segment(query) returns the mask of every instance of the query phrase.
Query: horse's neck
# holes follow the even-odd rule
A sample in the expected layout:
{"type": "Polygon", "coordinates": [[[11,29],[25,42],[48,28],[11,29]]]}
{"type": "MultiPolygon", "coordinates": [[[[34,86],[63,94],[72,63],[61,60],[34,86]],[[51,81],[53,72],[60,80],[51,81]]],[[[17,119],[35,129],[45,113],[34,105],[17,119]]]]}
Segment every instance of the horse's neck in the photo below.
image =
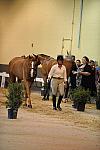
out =
{"type": "Polygon", "coordinates": [[[39,60],[41,65],[45,64],[43,63],[48,63],[51,59],[55,59],[51,57],[43,54],[39,54],[38,57],[39,60]]]}
{"type": "Polygon", "coordinates": [[[41,65],[43,65],[45,61],[45,57],[44,59],[43,57],[39,56],[39,60],[41,65]]]}
{"type": "Polygon", "coordinates": [[[56,60],[54,58],[50,58],[46,59],[47,58],[42,58],[40,61],[41,65],[44,65],[45,64],[47,65],[51,62],[56,60]]]}
{"type": "Polygon", "coordinates": [[[40,59],[40,64],[43,65],[44,64],[44,60],[42,59],[40,59]]]}

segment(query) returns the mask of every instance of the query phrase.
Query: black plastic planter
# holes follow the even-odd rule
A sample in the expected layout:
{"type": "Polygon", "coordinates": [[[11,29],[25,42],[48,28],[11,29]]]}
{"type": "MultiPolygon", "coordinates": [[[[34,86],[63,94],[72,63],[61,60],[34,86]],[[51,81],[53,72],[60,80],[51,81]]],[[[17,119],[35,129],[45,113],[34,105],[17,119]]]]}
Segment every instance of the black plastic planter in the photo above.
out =
{"type": "Polygon", "coordinates": [[[77,109],[77,102],[75,101],[73,101],[73,103],[72,107],[76,109],[77,109]]]}
{"type": "Polygon", "coordinates": [[[17,119],[17,114],[18,110],[14,110],[9,108],[8,111],[8,119],[17,119]]]}
{"type": "Polygon", "coordinates": [[[8,119],[13,119],[13,109],[8,108],[8,119]]]}
{"type": "Polygon", "coordinates": [[[77,111],[80,111],[84,112],[85,108],[85,103],[79,102],[77,104],[77,111]]]}
{"type": "Polygon", "coordinates": [[[96,109],[100,110],[100,101],[96,101],[96,109]]]}
{"type": "Polygon", "coordinates": [[[13,119],[17,119],[17,114],[18,110],[13,110],[13,119]]]}

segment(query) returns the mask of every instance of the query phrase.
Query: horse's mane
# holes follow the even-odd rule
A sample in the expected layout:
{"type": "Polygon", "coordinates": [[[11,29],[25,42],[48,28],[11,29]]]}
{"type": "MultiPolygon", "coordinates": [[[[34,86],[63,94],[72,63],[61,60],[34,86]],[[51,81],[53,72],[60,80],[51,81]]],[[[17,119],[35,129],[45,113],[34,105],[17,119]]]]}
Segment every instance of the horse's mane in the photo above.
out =
{"type": "Polygon", "coordinates": [[[39,54],[37,55],[43,57],[47,59],[51,58],[55,59],[53,57],[43,54],[39,54]]]}

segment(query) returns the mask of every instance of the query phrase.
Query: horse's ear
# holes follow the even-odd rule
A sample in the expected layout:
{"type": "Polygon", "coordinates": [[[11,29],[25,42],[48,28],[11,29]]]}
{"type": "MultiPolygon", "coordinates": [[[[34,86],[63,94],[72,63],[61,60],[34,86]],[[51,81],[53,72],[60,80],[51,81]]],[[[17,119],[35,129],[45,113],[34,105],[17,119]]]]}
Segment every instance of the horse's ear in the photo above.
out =
{"type": "Polygon", "coordinates": [[[36,56],[38,55],[33,54],[33,56],[37,57],[36,56]]]}
{"type": "Polygon", "coordinates": [[[38,58],[39,58],[38,55],[33,54],[33,55],[37,61],[39,61],[38,58]]]}
{"type": "Polygon", "coordinates": [[[20,57],[24,58],[27,56],[23,55],[20,57]]]}
{"type": "Polygon", "coordinates": [[[37,54],[36,57],[37,60],[39,58],[37,54]]]}
{"type": "Polygon", "coordinates": [[[29,54],[28,58],[30,59],[31,57],[29,54]]]}

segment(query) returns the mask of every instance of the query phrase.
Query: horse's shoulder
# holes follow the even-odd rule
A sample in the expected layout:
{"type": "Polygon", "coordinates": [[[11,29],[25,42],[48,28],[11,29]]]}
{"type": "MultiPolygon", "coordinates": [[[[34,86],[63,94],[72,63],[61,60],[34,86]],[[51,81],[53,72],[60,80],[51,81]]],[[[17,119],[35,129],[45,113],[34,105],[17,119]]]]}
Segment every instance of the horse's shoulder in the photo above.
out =
{"type": "Polygon", "coordinates": [[[20,57],[16,57],[12,59],[9,63],[9,69],[12,69],[10,70],[14,69],[18,69],[19,67],[23,67],[24,61],[24,59],[20,57]]]}
{"type": "Polygon", "coordinates": [[[70,64],[71,65],[72,65],[72,61],[70,60],[64,59],[64,62],[62,62],[66,65],[70,64]]]}

